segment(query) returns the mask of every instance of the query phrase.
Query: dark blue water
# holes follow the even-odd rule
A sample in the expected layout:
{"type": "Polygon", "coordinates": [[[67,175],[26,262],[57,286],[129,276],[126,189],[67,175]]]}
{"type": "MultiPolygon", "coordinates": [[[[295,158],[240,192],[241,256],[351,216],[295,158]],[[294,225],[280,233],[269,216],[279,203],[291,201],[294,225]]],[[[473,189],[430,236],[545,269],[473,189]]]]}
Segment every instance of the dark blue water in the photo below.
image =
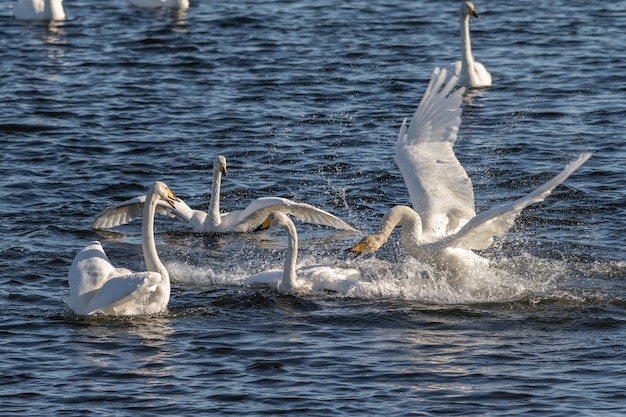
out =
{"type": "Polygon", "coordinates": [[[624,121],[626,114],[626,2],[540,1],[475,2],[481,18],[471,23],[475,56],[492,72],[493,87],[468,94],[456,152],[474,183],[478,211],[520,196],[547,179],[582,151],[593,150],[595,156],[542,203],[524,211],[507,237],[483,254],[496,262],[499,272],[477,271],[459,282],[415,276],[419,262],[406,257],[394,238],[374,257],[353,260],[343,251],[375,228],[389,206],[408,203],[408,195],[394,160],[394,143],[402,118],[412,115],[433,69],[460,58],[456,2],[319,1],[193,2],[186,14],[133,9],[123,0],[100,2],[66,0],[67,21],[52,25],[14,21],[9,0],[0,5],[1,130],[0,199],[0,392],[3,415],[522,415],[620,415],[626,412],[626,294],[624,121]],[[218,153],[228,157],[229,174],[222,183],[222,208],[241,209],[253,198],[272,194],[310,203],[335,213],[361,230],[356,236],[299,224],[301,263],[335,262],[362,268],[367,283],[348,294],[321,292],[286,296],[267,289],[232,285],[238,278],[283,264],[284,234],[200,236],[168,218],[157,219],[158,251],[174,279],[168,314],[123,319],[74,317],[61,300],[69,294],[66,275],[75,253],[92,240],[99,238],[113,263],[142,269],[139,222],[108,233],[95,233],[87,227],[100,209],[144,192],[154,180],[163,180],[193,207],[205,208],[209,197],[211,162],[218,153]]]}

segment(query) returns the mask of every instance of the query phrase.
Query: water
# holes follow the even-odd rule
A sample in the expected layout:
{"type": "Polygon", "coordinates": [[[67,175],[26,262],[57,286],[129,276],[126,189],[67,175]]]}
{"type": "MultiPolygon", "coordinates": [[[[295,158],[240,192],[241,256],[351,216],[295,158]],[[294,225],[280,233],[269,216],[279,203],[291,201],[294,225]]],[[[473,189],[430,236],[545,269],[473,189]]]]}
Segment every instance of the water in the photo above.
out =
{"type": "Polygon", "coordinates": [[[459,59],[457,2],[317,1],[274,1],[221,4],[195,1],[186,14],[133,9],[123,0],[108,2],[65,1],[67,21],[53,25],[18,22],[11,17],[12,1],[1,4],[0,65],[2,70],[0,242],[0,393],[4,415],[501,415],[618,415],[624,413],[626,309],[624,152],[626,3],[569,1],[475,2],[482,19],[472,21],[474,53],[495,78],[492,88],[468,95],[456,152],[474,183],[478,211],[522,195],[547,179],[582,151],[593,150],[595,156],[543,202],[524,211],[507,237],[484,254],[496,261],[500,272],[477,270],[455,283],[414,273],[425,266],[405,256],[393,238],[375,257],[353,260],[342,251],[374,228],[390,205],[407,203],[408,196],[393,157],[398,127],[419,102],[433,67],[459,59]],[[98,238],[114,263],[142,269],[138,222],[111,233],[95,233],[87,227],[99,209],[144,192],[153,180],[163,180],[193,207],[206,207],[210,191],[210,164],[218,152],[229,159],[229,175],[223,181],[222,207],[236,210],[258,196],[277,195],[315,204],[340,216],[362,231],[352,236],[300,224],[301,263],[336,262],[362,268],[367,281],[349,294],[316,292],[296,296],[232,285],[237,278],[282,264],[285,242],[282,233],[207,237],[191,233],[183,225],[164,218],[156,220],[159,251],[173,278],[169,313],[153,317],[83,319],[72,315],[61,300],[68,294],[66,275],[76,251],[98,238]]]}

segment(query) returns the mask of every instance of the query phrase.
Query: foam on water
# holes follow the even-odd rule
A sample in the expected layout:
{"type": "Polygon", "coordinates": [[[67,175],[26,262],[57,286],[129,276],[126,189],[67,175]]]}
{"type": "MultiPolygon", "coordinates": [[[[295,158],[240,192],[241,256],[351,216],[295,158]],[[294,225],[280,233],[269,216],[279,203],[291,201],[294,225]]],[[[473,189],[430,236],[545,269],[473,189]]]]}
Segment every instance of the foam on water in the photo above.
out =
{"type": "MultiPolygon", "coordinates": [[[[379,259],[373,256],[361,259],[343,261],[324,256],[309,255],[299,259],[298,268],[308,268],[318,266],[327,266],[358,269],[362,276],[360,280],[344,279],[332,275],[332,269],[326,269],[308,279],[297,292],[297,296],[341,297],[363,299],[393,299],[450,304],[508,302],[523,299],[536,299],[553,297],[559,289],[559,283],[567,273],[567,262],[535,258],[527,254],[511,258],[502,258],[491,262],[487,269],[483,266],[466,270],[465,274],[453,276],[409,256],[394,260],[379,259]]],[[[254,258],[231,266],[197,265],[175,261],[166,264],[175,285],[209,287],[214,286],[255,287],[276,290],[279,282],[282,278],[282,258],[271,261],[259,258],[256,263],[254,258]],[[245,277],[267,270],[267,277],[254,284],[243,284],[245,277]]]]}

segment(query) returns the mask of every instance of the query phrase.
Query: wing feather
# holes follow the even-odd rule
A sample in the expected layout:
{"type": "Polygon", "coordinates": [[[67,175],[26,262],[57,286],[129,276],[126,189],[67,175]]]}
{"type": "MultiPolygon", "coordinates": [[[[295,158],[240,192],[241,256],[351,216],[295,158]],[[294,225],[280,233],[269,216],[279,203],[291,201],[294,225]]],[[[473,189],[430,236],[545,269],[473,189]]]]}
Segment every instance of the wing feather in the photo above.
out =
{"type": "Polygon", "coordinates": [[[496,207],[479,214],[469,222],[456,234],[447,239],[443,244],[447,246],[461,247],[467,249],[486,249],[491,243],[493,237],[501,237],[513,224],[515,219],[524,208],[531,204],[543,201],[554,189],[564,181],[577,169],[592,156],[591,152],[582,153],[576,160],[569,162],[564,169],[549,181],[523,197],[513,201],[496,207]]]}
{"type": "MultiPolygon", "coordinates": [[[[107,229],[129,223],[142,215],[146,196],[142,195],[125,201],[105,209],[98,214],[92,223],[90,227],[95,230],[107,229]]],[[[178,201],[173,201],[174,207],[170,206],[166,201],[160,200],[157,202],[156,213],[177,218],[182,221],[187,223],[191,223],[194,228],[201,230],[201,225],[206,217],[206,213],[191,208],[182,200],[178,199],[178,201]]]]}
{"type": "Polygon", "coordinates": [[[408,126],[406,118],[401,127],[396,146],[395,160],[402,174],[410,196],[413,208],[422,218],[425,241],[437,240],[455,230],[475,216],[473,187],[470,179],[456,157],[453,148],[461,121],[461,106],[464,89],[460,88],[453,92],[457,79],[456,77],[447,78],[447,70],[435,68],[427,89],[408,126]]]}
{"type": "Polygon", "coordinates": [[[249,231],[261,224],[271,212],[278,211],[289,214],[303,222],[331,227],[341,230],[345,230],[354,231],[354,228],[342,220],[330,213],[314,206],[304,203],[299,203],[285,198],[277,197],[264,197],[254,200],[243,210],[226,213],[222,216],[222,221],[225,227],[230,226],[236,231],[249,231]]]}

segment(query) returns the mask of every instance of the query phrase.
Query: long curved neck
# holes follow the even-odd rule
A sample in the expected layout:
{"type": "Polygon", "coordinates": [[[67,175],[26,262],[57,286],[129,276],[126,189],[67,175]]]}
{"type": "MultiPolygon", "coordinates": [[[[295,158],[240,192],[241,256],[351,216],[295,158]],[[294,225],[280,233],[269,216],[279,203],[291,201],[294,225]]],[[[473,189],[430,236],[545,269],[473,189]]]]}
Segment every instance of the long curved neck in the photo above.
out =
{"type": "Polygon", "coordinates": [[[474,61],[471,48],[470,33],[469,27],[469,23],[470,15],[460,15],[460,31],[462,54],[462,60],[461,79],[465,78],[467,81],[471,81],[471,77],[472,69],[474,65],[474,61]]]}
{"type": "Polygon", "coordinates": [[[154,216],[158,198],[155,194],[153,189],[150,189],[146,198],[146,202],[144,206],[142,222],[142,248],[147,271],[160,273],[162,277],[162,282],[166,282],[169,283],[169,275],[166,269],[158,257],[154,236],[154,216]]]}
{"type": "Polygon", "coordinates": [[[298,249],[298,243],[297,232],[295,226],[292,222],[284,225],[284,226],[288,234],[288,242],[287,255],[285,260],[283,276],[279,289],[285,291],[292,291],[296,285],[296,268],[298,249]]]}
{"type": "Polygon", "coordinates": [[[386,213],[381,222],[377,234],[382,243],[386,241],[396,226],[401,226],[401,242],[406,251],[410,254],[415,252],[419,246],[423,244],[422,233],[422,223],[420,217],[414,210],[406,206],[395,206],[386,213]]]}
{"type": "Polygon", "coordinates": [[[217,226],[221,223],[220,206],[220,197],[221,181],[222,175],[220,170],[218,167],[214,167],[213,173],[212,192],[209,205],[209,210],[207,220],[211,222],[213,226],[217,226]]]}

